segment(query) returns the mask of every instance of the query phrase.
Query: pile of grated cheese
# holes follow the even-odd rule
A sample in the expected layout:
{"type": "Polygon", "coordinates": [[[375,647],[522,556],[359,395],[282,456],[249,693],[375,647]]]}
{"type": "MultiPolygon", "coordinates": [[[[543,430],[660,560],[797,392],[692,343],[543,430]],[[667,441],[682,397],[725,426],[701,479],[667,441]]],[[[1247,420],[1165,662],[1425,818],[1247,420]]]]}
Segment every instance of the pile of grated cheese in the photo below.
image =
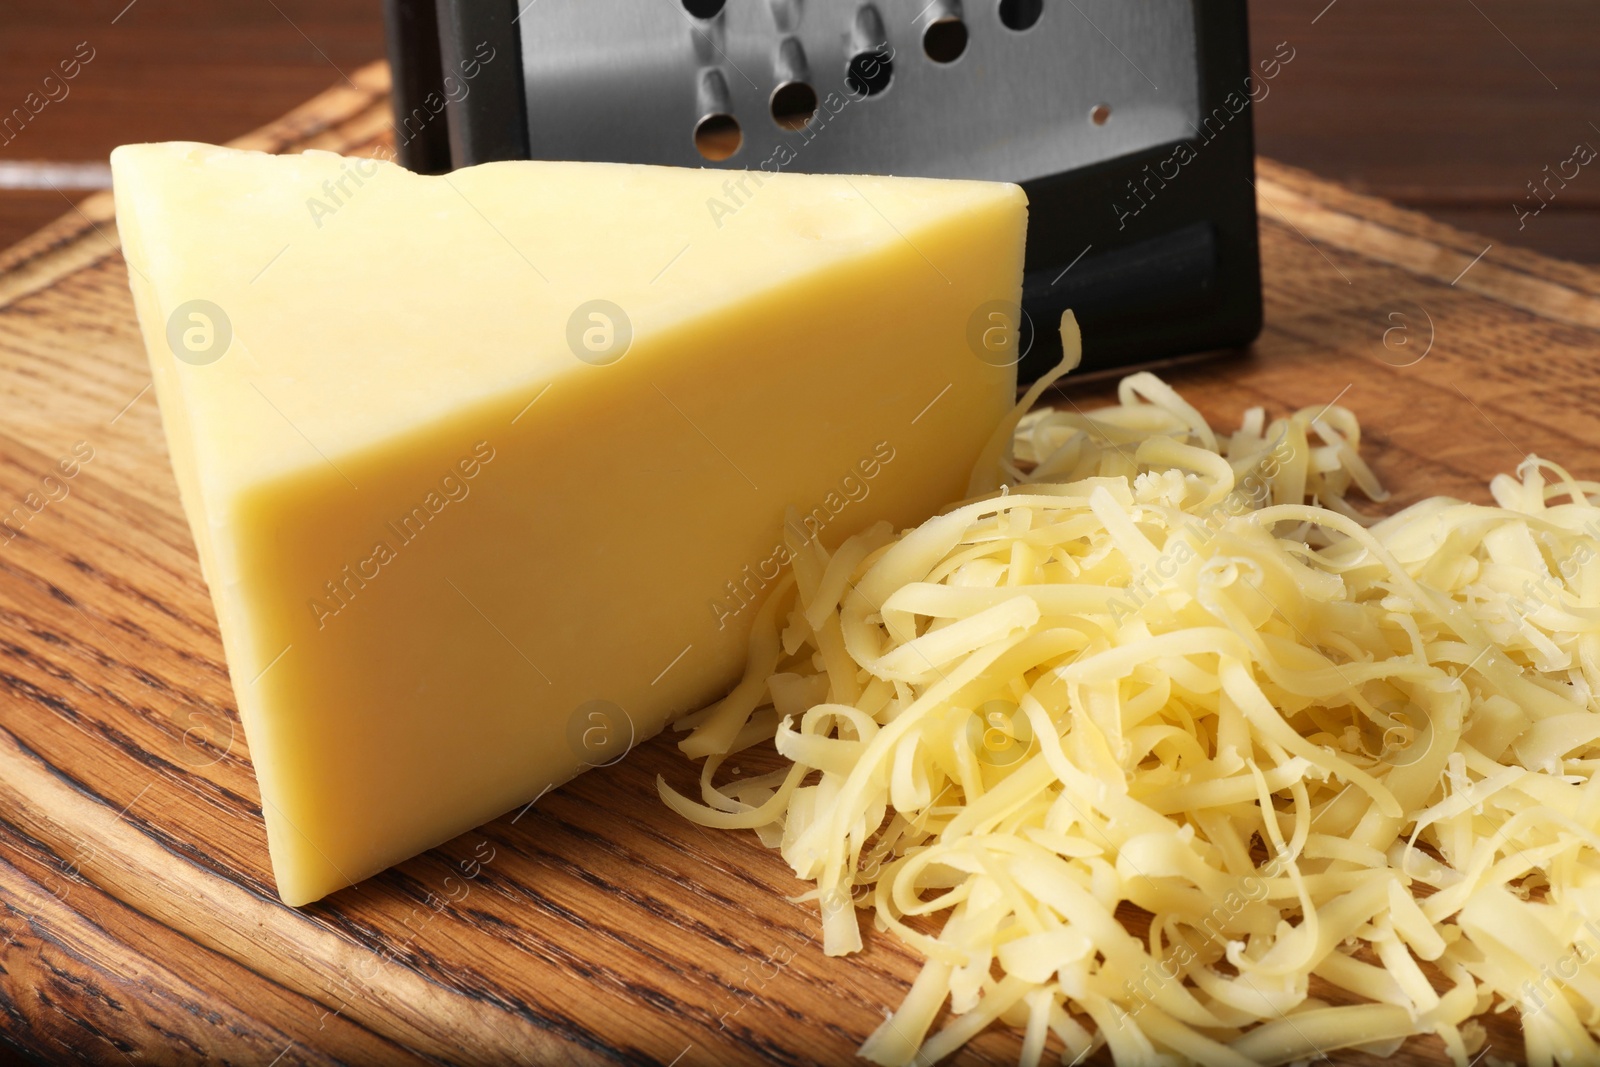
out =
{"type": "Polygon", "coordinates": [[[932,1064],[998,1020],[1023,1030],[1021,1063],[1079,1062],[1105,1046],[1117,1064],[1285,1064],[1352,1047],[1386,1056],[1412,1035],[1436,1035],[1455,1064],[1470,1064],[1487,1039],[1476,1015],[1518,1008],[1528,1063],[1600,1063],[1600,853],[1600,486],[1535,457],[1490,483],[1495,507],[1432,497],[1373,524],[1345,502],[1352,487],[1376,502],[1386,496],[1358,455],[1360,427],[1345,408],[1306,409],[1270,423],[1254,408],[1234,435],[1219,435],[1171,389],[1149,373],[1124,379],[1116,406],[1090,413],[1027,410],[1067,363],[1027,394],[974,478],[972,499],[901,534],[879,525],[829,551],[795,541],[790,572],[760,611],[744,680],[726,699],[690,717],[683,751],[703,761],[698,801],[659,783],[666,803],[702,826],[753,829],[814,887],[829,955],[860,950],[859,909],[927,960],[901,1006],[859,1050],[875,1064],[932,1064]],[[730,756],[775,747],[779,771],[727,778],[730,756]]]}

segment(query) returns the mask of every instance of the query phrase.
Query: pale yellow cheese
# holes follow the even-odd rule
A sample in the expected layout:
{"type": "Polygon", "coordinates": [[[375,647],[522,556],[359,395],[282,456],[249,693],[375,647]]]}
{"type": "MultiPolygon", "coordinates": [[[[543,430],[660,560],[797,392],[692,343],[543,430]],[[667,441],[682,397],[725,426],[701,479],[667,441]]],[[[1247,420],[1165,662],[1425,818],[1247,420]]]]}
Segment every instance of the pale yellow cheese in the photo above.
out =
{"type": "Polygon", "coordinates": [[[1018,301],[1026,208],[1016,186],[914,179],[765,175],[597,164],[497,163],[435,178],[319,152],[283,158],[185,143],[120,147],[112,156],[119,224],[177,479],[213,597],[257,777],[278,889],[289,904],[308,903],[524,803],[726,690],[738,677],[753,619],[783,566],[785,511],[828,547],[881,518],[907,526],[964,491],[973,460],[1015,394],[1007,331],[993,331],[993,306],[1018,301]]]}
{"type": "MultiPolygon", "coordinates": [[[[695,800],[659,779],[663,800],[701,826],[752,830],[813,887],[825,952],[839,956],[864,948],[858,908],[926,961],[898,1008],[861,1045],[860,1056],[885,1067],[942,1063],[997,1020],[1022,1032],[1018,1065],[1038,1067],[1054,1034],[1061,1063],[1268,1065],[1393,1056],[1411,1035],[1434,1037],[1455,1067],[1484,1062],[1487,1012],[1519,1010],[1526,1064],[1600,1063],[1600,832],[1600,484],[1533,455],[1489,484],[1494,507],[1431,496],[1381,520],[1361,513],[1346,496],[1388,497],[1359,456],[1361,428],[1351,410],[1321,402],[1271,422],[1253,407],[1233,434],[1219,434],[1165,382],[1143,372],[1124,379],[1112,408],[1024,411],[1038,394],[1026,395],[973,479],[994,489],[898,535],[881,525],[828,550],[798,545],[791,584],[762,620],[779,655],[754,655],[739,694],[683,720],[685,753],[703,758],[695,800]]],[[[1070,315],[1061,331],[1070,367],[1080,338],[1070,315]]]]}

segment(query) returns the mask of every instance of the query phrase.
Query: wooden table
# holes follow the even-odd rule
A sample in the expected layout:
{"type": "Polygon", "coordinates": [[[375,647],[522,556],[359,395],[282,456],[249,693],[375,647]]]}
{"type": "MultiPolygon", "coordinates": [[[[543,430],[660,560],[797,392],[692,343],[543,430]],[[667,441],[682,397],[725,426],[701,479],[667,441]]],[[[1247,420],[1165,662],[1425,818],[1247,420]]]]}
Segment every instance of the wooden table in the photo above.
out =
{"type": "MultiPolygon", "coordinates": [[[[842,1063],[904,993],[919,961],[888,938],[869,934],[866,952],[844,960],[822,956],[814,908],[785,899],[803,888],[750,834],[704,832],[668,813],[654,795],[657,774],[684,785],[690,769],[666,737],[553,793],[516,825],[504,818],[302,911],[281,906],[272,889],[257,792],[210,605],[170,473],[107,195],[99,194],[0,257],[0,508],[45,489],[44,475],[81,440],[94,454],[0,549],[0,1051],[97,1062],[382,1063],[842,1063]]],[[[1258,166],[1268,326],[1251,354],[1171,370],[1168,377],[1218,425],[1229,426],[1252,404],[1277,412],[1339,400],[1363,416],[1368,454],[1401,503],[1438,492],[1486,501],[1486,480],[1532,451],[1569,461],[1583,477],[1600,475],[1600,272],[1485,243],[1430,220],[1264,160],[1258,166]]],[[[375,150],[387,126],[386,71],[376,65],[239,143],[263,149],[375,150]]],[[[963,1051],[960,1062],[1000,1063],[1016,1057],[1018,1035],[996,1030],[963,1051]]],[[[1503,1055],[1517,1056],[1515,1026],[1502,1015],[1488,1020],[1503,1055]]],[[[1107,400],[1111,382],[1073,387],[1080,406],[1107,400]]],[[[1437,1062],[1438,1043],[1416,1040],[1402,1062],[1437,1062]]]]}

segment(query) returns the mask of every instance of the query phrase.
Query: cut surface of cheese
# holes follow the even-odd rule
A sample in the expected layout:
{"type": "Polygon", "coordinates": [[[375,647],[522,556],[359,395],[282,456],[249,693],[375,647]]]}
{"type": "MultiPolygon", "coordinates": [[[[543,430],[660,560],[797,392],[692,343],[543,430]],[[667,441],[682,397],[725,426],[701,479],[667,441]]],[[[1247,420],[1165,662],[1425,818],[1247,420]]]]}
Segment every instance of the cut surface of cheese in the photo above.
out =
{"type": "Polygon", "coordinates": [[[282,157],[176,142],[120,147],[112,156],[118,222],[179,489],[213,599],[258,782],[277,889],[288,904],[306,904],[524,804],[585,768],[606,762],[737,681],[754,620],[786,569],[785,523],[830,547],[878,520],[909,526],[964,491],[972,464],[1015,394],[1015,331],[992,329],[1019,300],[1026,202],[1014,185],[873,177],[762,175],[604,164],[495,163],[428,178],[387,163],[316,152],[282,157]]]}

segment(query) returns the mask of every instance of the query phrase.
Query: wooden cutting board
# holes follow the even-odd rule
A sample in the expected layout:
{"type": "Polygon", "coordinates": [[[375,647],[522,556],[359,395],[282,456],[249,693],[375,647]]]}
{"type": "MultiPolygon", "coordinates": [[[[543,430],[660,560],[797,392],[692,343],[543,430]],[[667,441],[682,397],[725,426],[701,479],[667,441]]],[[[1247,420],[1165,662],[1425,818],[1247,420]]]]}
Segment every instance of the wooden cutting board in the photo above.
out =
{"type": "MultiPolygon", "coordinates": [[[[26,518],[0,552],[0,1046],[51,1061],[298,1063],[842,1063],[903,995],[920,962],[888,937],[868,934],[866,952],[844,960],[822,956],[814,907],[786,900],[804,887],[750,834],[703,831],[668,813],[654,794],[657,774],[686,785],[690,769],[666,736],[550,795],[517,822],[508,817],[298,912],[280,905],[271,885],[259,800],[209,601],[176,496],[106,193],[0,256],[0,511],[26,518]],[[75,450],[93,454],[64,479],[55,468],[75,450]]],[[[1253,404],[1275,413],[1340,400],[1363,418],[1364,449],[1401,504],[1437,492],[1487,501],[1486,480],[1534,450],[1600,476],[1600,272],[1499,246],[1263,160],[1258,175],[1268,325],[1252,354],[1168,369],[1167,376],[1216,424],[1230,427],[1253,404]]],[[[237,144],[267,150],[375,151],[388,135],[387,71],[380,63],[237,144]]],[[[1018,1036],[993,1031],[961,1053],[962,1063],[1014,1062],[1018,1036]]],[[[1112,381],[1074,385],[1069,399],[1084,408],[1109,400],[1112,381]]],[[[1500,1054],[1520,1058],[1514,1019],[1490,1020],[1500,1054]]],[[[1441,1045],[1419,1038],[1399,1058],[1406,1063],[1440,1062],[1441,1045]]]]}

